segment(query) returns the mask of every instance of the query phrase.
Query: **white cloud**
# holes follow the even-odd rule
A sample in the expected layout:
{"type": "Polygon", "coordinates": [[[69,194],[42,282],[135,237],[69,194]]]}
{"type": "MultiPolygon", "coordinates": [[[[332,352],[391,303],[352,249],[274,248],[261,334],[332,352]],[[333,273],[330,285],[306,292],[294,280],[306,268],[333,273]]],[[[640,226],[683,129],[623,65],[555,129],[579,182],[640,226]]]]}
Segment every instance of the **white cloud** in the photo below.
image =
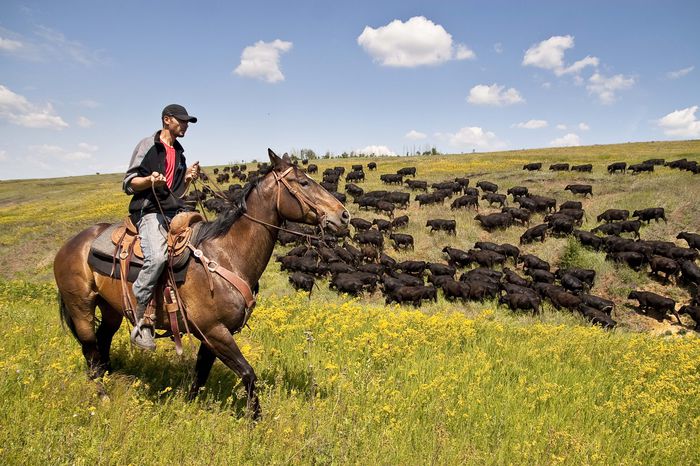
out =
{"type": "Polygon", "coordinates": [[[587,131],[590,130],[590,127],[587,123],[583,122],[582,122],[578,124],[578,126],[579,130],[583,131],[587,131]]]}
{"type": "Polygon", "coordinates": [[[105,63],[107,61],[99,50],[93,50],[78,41],[68,39],[62,32],[43,26],[38,26],[35,32],[43,41],[38,45],[42,49],[41,54],[44,59],[63,60],[71,60],[86,66],[105,63]]]}
{"type": "Polygon", "coordinates": [[[698,109],[698,105],[694,106],[672,112],[663,117],[657,121],[658,126],[663,130],[666,135],[670,136],[688,138],[695,138],[700,136],[700,121],[696,118],[695,114],[698,109]]]}
{"type": "Polygon", "coordinates": [[[495,52],[499,54],[500,54],[503,52],[503,48],[502,43],[498,42],[499,43],[495,43],[493,47],[495,52]]]}
{"type": "Polygon", "coordinates": [[[455,44],[450,34],[440,25],[436,24],[421,15],[403,22],[398,19],[376,29],[367,25],[357,39],[357,43],[377,62],[384,66],[401,67],[415,67],[425,65],[435,65],[451,60],[461,60],[475,58],[475,53],[464,44],[455,44]]]}
{"type": "Polygon", "coordinates": [[[93,145],[86,143],[79,143],[76,150],[67,150],[60,146],[46,144],[29,146],[30,156],[33,162],[45,168],[51,167],[56,160],[60,161],[69,162],[88,159],[92,158],[93,153],[98,150],[98,146],[93,145]]]}
{"type": "Polygon", "coordinates": [[[695,66],[692,66],[678,70],[674,71],[667,72],[666,75],[668,79],[677,79],[685,76],[694,70],[695,66]]]}
{"type": "Polygon", "coordinates": [[[398,155],[386,146],[382,145],[370,145],[363,148],[354,151],[359,154],[370,155],[375,155],[379,156],[383,155],[392,156],[398,155]]]}
{"type": "Polygon", "coordinates": [[[581,142],[579,136],[573,133],[569,133],[559,138],[555,139],[549,142],[551,146],[560,146],[558,147],[567,146],[580,146],[581,142]]]}
{"type": "Polygon", "coordinates": [[[25,97],[15,93],[3,85],[0,85],[0,118],[13,124],[30,128],[42,128],[61,129],[69,126],[60,116],[54,114],[54,110],[50,103],[45,104],[43,107],[32,104],[25,97]]]}
{"type": "Polygon", "coordinates": [[[553,36],[546,40],[531,46],[525,53],[522,63],[523,66],[532,66],[553,71],[558,77],[567,74],[576,74],[588,66],[598,67],[599,61],[598,57],[588,56],[575,62],[571,65],[567,67],[564,62],[564,55],[566,50],[574,47],[574,37],[570,35],[565,36],[553,36]]]}
{"type": "Polygon", "coordinates": [[[289,51],[293,46],[292,42],[284,41],[278,39],[271,42],[258,41],[254,45],[246,47],[242,52],[240,65],[233,72],[240,76],[263,80],[269,83],[283,82],[285,78],[280,69],[279,63],[281,54],[289,51]]]}
{"type": "Polygon", "coordinates": [[[504,87],[495,83],[490,86],[486,85],[477,85],[472,88],[467,99],[468,102],[476,105],[491,105],[500,106],[511,105],[517,103],[524,102],[524,100],[516,89],[510,88],[504,91],[504,87]]]}
{"type": "Polygon", "coordinates": [[[21,48],[24,45],[19,41],[0,37],[0,50],[12,52],[21,48]]]}
{"type": "Polygon", "coordinates": [[[615,75],[610,77],[606,77],[597,72],[591,76],[586,87],[590,94],[596,94],[602,104],[611,104],[616,100],[615,92],[631,88],[635,83],[634,78],[625,76],[621,74],[615,75]]]}
{"type": "Polygon", "coordinates": [[[561,130],[567,130],[567,126],[564,124],[557,124],[556,127],[556,129],[561,130]]]}
{"type": "Polygon", "coordinates": [[[424,139],[428,136],[425,133],[419,132],[415,130],[410,130],[405,136],[405,138],[413,140],[417,140],[424,139]]]}
{"type": "Polygon", "coordinates": [[[548,126],[548,122],[545,120],[533,120],[535,119],[525,122],[521,122],[514,125],[514,127],[525,129],[537,129],[544,128],[548,126]]]}
{"type": "Polygon", "coordinates": [[[77,125],[80,127],[84,128],[88,128],[93,126],[93,122],[89,119],[83,116],[79,116],[77,120],[77,125]]]}
{"type": "Polygon", "coordinates": [[[442,139],[446,139],[451,146],[456,148],[469,150],[476,147],[481,148],[500,148],[505,146],[505,143],[499,140],[493,132],[487,131],[480,127],[463,127],[455,133],[439,133],[435,135],[442,139]]]}

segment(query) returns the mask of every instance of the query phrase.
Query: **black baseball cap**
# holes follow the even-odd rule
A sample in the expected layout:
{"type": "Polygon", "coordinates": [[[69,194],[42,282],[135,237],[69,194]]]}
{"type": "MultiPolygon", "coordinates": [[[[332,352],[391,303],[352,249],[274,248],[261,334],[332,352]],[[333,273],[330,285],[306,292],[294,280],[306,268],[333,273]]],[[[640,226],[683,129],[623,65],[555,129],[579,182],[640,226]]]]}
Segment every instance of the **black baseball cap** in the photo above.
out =
{"type": "Polygon", "coordinates": [[[183,121],[187,121],[191,123],[197,123],[197,118],[188,114],[187,110],[182,105],[176,104],[170,104],[165,107],[162,112],[162,117],[168,116],[172,116],[178,119],[183,121]]]}

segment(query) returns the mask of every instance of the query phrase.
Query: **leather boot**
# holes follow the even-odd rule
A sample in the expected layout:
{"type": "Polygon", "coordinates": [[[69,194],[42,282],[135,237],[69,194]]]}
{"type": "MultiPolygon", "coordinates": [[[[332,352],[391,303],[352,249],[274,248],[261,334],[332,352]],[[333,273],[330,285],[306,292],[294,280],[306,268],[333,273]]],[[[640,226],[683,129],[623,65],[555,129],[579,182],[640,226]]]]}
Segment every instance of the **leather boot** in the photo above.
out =
{"type": "Polygon", "coordinates": [[[136,324],[131,333],[131,341],[133,345],[139,348],[150,351],[155,350],[154,332],[154,328],[150,319],[146,323],[144,317],[147,306],[139,303],[136,308],[135,313],[136,324]]]}

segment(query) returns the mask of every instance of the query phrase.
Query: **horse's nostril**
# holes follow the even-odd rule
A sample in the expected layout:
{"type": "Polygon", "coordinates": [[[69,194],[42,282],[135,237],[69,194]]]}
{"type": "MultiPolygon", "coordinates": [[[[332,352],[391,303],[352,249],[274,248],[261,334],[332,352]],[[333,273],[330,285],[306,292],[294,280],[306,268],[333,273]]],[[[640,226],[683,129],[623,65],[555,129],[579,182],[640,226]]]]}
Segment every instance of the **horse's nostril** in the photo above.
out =
{"type": "Polygon", "coordinates": [[[348,211],[346,210],[344,210],[341,215],[341,219],[346,222],[349,220],[350,216],[348,211]]]}

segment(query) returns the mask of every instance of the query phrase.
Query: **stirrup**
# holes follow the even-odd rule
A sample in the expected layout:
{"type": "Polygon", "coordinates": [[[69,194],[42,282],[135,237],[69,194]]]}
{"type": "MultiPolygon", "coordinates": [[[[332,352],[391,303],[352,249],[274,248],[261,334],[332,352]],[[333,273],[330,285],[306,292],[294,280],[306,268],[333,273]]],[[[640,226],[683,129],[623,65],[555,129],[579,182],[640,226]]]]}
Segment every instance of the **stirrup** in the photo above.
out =
{"type": "Polygon", "coordinates": [[[138,323],[133,328],[130,336],[131,344],[139,348],[150,351],[154,351],[156,347],[154,339],[154,328],[151,326],[147,326],[143,325],[143,319],[140,319],[138,323]]]}

